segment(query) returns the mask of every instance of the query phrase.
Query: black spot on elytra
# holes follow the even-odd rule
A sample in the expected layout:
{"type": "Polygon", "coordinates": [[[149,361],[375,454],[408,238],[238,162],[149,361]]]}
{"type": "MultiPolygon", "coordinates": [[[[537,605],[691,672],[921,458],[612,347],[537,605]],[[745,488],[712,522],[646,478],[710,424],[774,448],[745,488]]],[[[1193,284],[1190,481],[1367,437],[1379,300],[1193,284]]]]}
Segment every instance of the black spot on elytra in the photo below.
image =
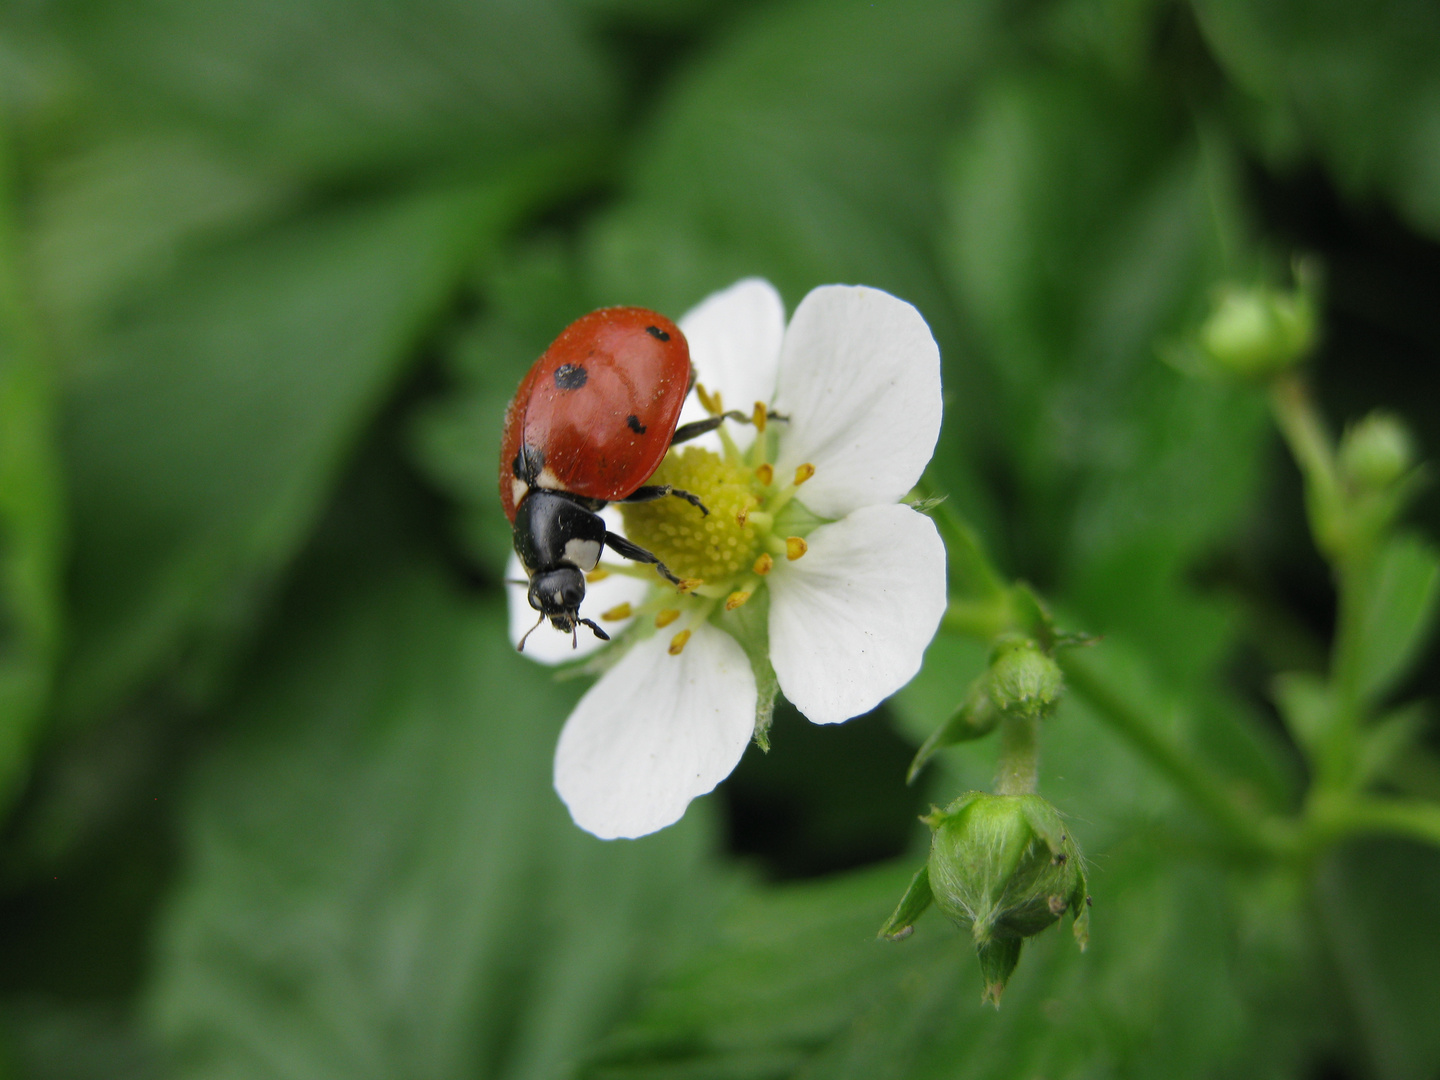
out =
{"type": "Polygon", "coordinates": [[[645,329],[650,335],[663,342],[670,341],[670,335],[666,332],[655,326],[649,326],[645,329]]]}
{"type": "Polygon", "coordinates": [[[631,430],[637,434],[643,434],[647,429],[645,425],[641,424],[637,416],[632,414],[627,417],[627,425],[631,430]]]}
{"type": "Polygon", "coordinates": [[[588,380],[588,373],[583,366],[572,364],[565,364],[557,368],[554,374],[554,380],[558,388],[565,390],[575,390],[584,387],[588,380]]]}

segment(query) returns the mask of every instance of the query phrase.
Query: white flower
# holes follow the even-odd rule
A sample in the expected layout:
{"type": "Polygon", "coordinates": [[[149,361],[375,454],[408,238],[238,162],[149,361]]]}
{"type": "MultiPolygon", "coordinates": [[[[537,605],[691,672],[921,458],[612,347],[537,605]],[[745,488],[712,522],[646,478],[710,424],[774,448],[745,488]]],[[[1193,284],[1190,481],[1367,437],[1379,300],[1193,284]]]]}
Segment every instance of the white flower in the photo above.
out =
{"type": "MultiPolygon", "coordinates": [[[[742,550],[738,570],[697,574],[707,582],[690,597],[615,573],[591,586],[581,614],[644,615],[643,632],[656,623],[667,628],[635,642],[580,700],[561,734],[555,757],[554,785],[579,826],[603,838],[642,836],[678,821],[691,799],[710,791],[734,769],[755,731],[757,708],[756,631],[744,631],[739,606],[762,591],[768,592],[768,618],[757,634],[783,694],[813,723],[837,723],[867,712],[914,676],[946,606],[944,547],[931,520],[899,501],[914,487],[933,452],[941,421],[940,354],[925,322],[912,306],[874,288],[825,285],[804,297],[787,328],[780,297],[767,282],[749,278],[705,300],[681,320],[700,386],[722,394],[727,409],[763,401],[779,416],[757,440],[753,426],[732,424],[706,441],[725,454],[705,457],[706,466],[743,477],[759,494],[732,487],[755,505],[742,537],[760,556],[742,550]]],[[[574,658],[570,637],[545,627],[532,638],[525,654],[552,663],[574,658]]],[[[511,586],[512,638],[529,629],[534,619],[521,587],[511,586]]],[[[704,538],[735,547],[741,528],[713,512],[704,538]]],[[[718,489],[697,492],[709,505],[724,498],[718,489]]],[[[681,422],[707,414],[693,401],[681,422]]],[[[631,540],[645,541],[630,510],[631,540]]],[[[670,455],[677,468],[699,467],[670,455]]]]}

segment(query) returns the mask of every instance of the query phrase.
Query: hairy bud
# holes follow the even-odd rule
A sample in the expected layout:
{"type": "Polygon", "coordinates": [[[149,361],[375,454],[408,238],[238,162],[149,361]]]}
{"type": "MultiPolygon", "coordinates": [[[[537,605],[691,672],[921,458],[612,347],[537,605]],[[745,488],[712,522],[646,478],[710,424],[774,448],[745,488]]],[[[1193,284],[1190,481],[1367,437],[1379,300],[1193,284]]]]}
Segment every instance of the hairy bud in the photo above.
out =
{"type": "Polygon", "coordinates": [[[1213,310],[1200,331],[1201,347],[1217,367],[1232,374],[1250,378],[1264,378],[1290,367],[1307,356],[1315,344],[1317,325],[1314,303],[1304,289],[1287,292],[1263,286],[1251,288],[1228,286],[1219,294],[1213,310]]]}
{"type": "Polygon", "coordinates": [[[1410,469],[1416,460],[1413,439],[1402,421],[1390,414],[1377,411],[1370,414],[1346,432],[1339,449],[1339,462],[1343,474],[1352,486],[1360,490],[1382,491],[1397,483],[1410,469]]]}
{"type": "Polygon", "coordinates": [[[990,664],[988,692],[990,700],[1001,712],[1026,719],[1038,718],[1048,714],[1059,700],[1063,690],[1063,676],[1057,663],[1030,638],[1017,638],[1002,641],[995,647],[990,664]]]}
{"type": "Polygon", "coordinates": [[[982,1000],[998,1004],[1006,984],[1018,962],[1023,940],[1055,924],[1068,909],[1074,917],[1074,933],[1083,950],[1088,940],[1088,895],[1081,853],[1054,807],[1038,795],[996,795],[971,791],[924,819],[933,831],[930,857],[880,934],[895,941],[908,936],[918,915],[933,901],[954,923],[972,933],[985,982],[982,1000]]]}

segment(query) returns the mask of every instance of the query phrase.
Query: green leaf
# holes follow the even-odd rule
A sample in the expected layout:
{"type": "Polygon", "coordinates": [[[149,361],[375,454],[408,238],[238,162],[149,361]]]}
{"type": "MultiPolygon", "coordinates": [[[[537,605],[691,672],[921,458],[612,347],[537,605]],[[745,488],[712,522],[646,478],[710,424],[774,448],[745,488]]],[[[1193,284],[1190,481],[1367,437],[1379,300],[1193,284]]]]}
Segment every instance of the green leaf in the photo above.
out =
{"type": "Polygon", "coordinates": [[[657,990],[638,1014],[602,1044],[585,1076],[601,1080],[667,1077],[744,1078],[947,1078],[1084,1075],[1101,1067],[1109,1074],[1164,1078],[1223,1075],[1262,1039],[1285,1045],[1279,1016],[1254,1013],[1227,937],[1234,927],[1215,876],[1187,870],[1132,845],[1105,856],[1105,891],[1097,896],[1091,949],[1082,956],[1068,935],[1049,931],[1027,942],[998,1014],[979,1006],[980,974],[972,945],[932,911],[902,943],[875,940],[874,929],[906,889],[912,867],[899,865],[746,898],[722,924],[722,944],[696,958],[657,990]]]}
{"type": "Polygon", "coordinates": [[[1428,719],[1426,702],[1414,702],[1380,718],[1361,731],[1355,766],[1358,785],[1368,785],[1379,777],[1392,775],[1400,758],[1410,752],[1425,731],[1428,719]]]}
{"type": "Polygon", "coordinates": [[[1440,965],[1440,926],[1432,915],[1440,908],[1440,854],[1435,849],[1400,841],[1385,841],[1346,847],[1329,858],[1319,877],[1321,912],[1331,948],[1366,1048],[1368,1070],[1382,1080],[1431,1080],[1440,1070],[1440,1030],[1432,1021],[1440,1012],[1440,985],[1433,976],[1440,965]]]}
{"type": "Polygon", "coordinates": [[[23,260],[12,219],[8,148],[0,131],[0,818],[4,815],[25,772],[33,742],[49,698],[61,628],[60,592],[64,559],[61,472],[55,441],[55,395],[22,275],[23,260]]]}
{"type": "Polygon", "coordinates": [[[253,160],[325,181],[360,172],[385,181],[398,173],[489,164],[559,139],[590,139],[604,129],[618,102],[619,80],[584,36],[579,15],[557,0],[479,4],[458,0],[415,0],[398,7],[383,0],[259,0],[242,6],[218,0],[102,0],[72,6],[62,27],[112,110],[200,130],[253,160]]]}
{"type": "Polygon", "coordinates": [[[100,131],[70,154],[36,161],[30,239],[35,267],[36,289],[61,356],[81,354],[129,305],[143,300],[145,293],[188,271],[192,251],[239,234],[293,206],[301,194],[292,178],[220,150],[200,134],[180,129],[152,129],[137,131],[100,131]]]}
{"type": "Polygon", "coordinates": [[[547,1078],[562,1075],[581,1047],[607,1027],[644,978],[701,925],[717,889],[702,860],[709,834],[703,806],[693,807],[684,824],[638,842],[601,843],[576,829],[552,792],[550,776],[554,739],[576,693],[513,653],[498,606],[463,603],[428,574],[374,568],[364,581],[336,573],[338,594],[304,595],[246,682],[247,691],[223,726],[224,736],[190,780],[181,871],[161,926],[148,1012],[179,1065],[176,1076],[433,1077],[547,1078]]]}
{"type": "Polygon", "coordinates": [[[1392,539],[1379,554],[1361,586],[1366,603],[1354,641],[1354,672],[1362,694],[1372,700],[1384,694],[1408,670],[1430,630],[1440,596],[1440,552],[1430,543],[1412,534],[1403,534],[1392,539]]]}
{"type": "Polygon", "coordinates": [[[1435,105],[1440,89],[1440,72],[1433,60],[1440,48],[1440,8],[1411,0],[1379,0],[1363,5],[1315,4],[1300,0],[1254,4],[1239,0],[1196,0],[1193,6],[1212,51],[1231,80],[1249,94],[1259,115],[1258,142],[1276,164],[1293,164],[1317,152],[1340,185],[1357,200],[1380,192],[1415,226],[1433,237],[1440,235],[1440,139],[1437,135],[1435,105]]]}
{"type": "Polygon", "coordinates": [[[1290,734],[1312,760],[1322,753],[1335,717],[1335,702],[1325,679],[1310,673],[1287,673],[1276,678],[1273,687],[1275,701],[1290,734]]]}
{"type": "Polygon", "coordinates": [[[1123,630],[1148,643],[1164,674],[1190,686],[1206,678],[1234,635],[1234,619],[1199,596],[1186,578],[1192,562],[1231,532],[1260,478],[1256,462],[1265,420],[1261,401],[1239,389],[1189,380],[1156,360],[1156,344],[1203,310],[1207,290],[1241,248],[1235,165],[1223,138],[1202,139],[1168,107],[1163,83],[1142,97],[1093,73],[1055,65],[1032,71],[1009,69],[985,83],[952,148],[949,199],[953,223],[944,243],[963,311],[977,330],[979,358],[995,376],[998,432],[1019,481],[1022,519],[1029,522],[1020,568],[1057,581],[1047,591],[1079,613],[1072,625],[1100,635],[1123,630]]]}
{"type": "Polygon", "coordinates": [[[266,586],[305,537],[354,441],[412,356],[415,340],[452,294],[461,269],[483,239],[505,225],[522,199],[504,182],[443,190],[316,217],[196,261],[185,280],[156,296],[102,344],[74,379],[65,402],[66,458],[73,477],[75,541],[73,638],[61,707],[71,717],[100,710],[205,637],[222,645],[246,622],[266,586]]]}

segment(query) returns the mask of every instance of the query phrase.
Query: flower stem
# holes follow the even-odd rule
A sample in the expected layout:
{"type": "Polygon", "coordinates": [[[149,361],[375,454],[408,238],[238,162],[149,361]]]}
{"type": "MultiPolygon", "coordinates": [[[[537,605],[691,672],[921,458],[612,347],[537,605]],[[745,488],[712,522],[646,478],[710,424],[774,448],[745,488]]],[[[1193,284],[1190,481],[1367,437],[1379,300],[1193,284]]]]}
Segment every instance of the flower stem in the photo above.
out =
{"type": "Polygon", "coordinates": [[[996,793],[1002,795],[1035,794],[1038,786],[1038,717],[1026,718],[1007,716],[1001,722],[999,762],[996,783],[996,793]]]}
{"type": "Polygon", "coordinates": [[[1312,798],[1307,813],[1308,839],[1313,846],[1319,847],[1359,834],[1392,834],[1440,847],[1440,805],[1421,801],[1359,796],[1342,796],[1332,799],[1312,798]]]}

